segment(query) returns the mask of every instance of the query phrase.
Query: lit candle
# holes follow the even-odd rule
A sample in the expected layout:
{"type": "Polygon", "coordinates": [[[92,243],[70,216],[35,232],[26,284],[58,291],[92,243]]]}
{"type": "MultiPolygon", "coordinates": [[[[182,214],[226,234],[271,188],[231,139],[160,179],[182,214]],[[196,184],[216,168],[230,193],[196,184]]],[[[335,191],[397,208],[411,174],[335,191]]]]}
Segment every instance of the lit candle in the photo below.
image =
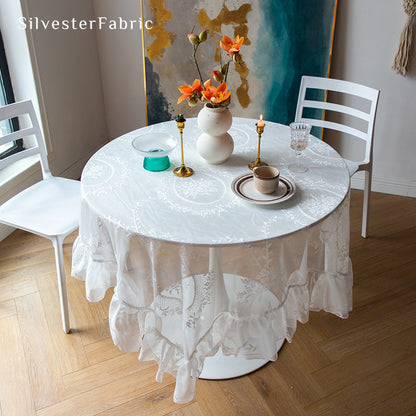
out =
{"type": "Polygon", "coordinates": [[[260,118],[257,124],[258,127],[262,127],[266,125],[265,124],[263,120],[263,116],[261,113],[260,118]]]}

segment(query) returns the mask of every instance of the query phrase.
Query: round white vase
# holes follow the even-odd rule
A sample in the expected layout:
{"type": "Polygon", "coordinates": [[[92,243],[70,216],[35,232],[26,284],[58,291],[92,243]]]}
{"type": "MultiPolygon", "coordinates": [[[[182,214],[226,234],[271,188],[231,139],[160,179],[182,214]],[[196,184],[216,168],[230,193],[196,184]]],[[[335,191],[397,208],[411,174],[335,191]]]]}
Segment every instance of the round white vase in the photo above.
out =
{"type": "Polygon", "coordinates": [[[234,147],[234,143],[232,137],[227,132],[230,128],[232,124],[232,116],[230,111],[225,107],[211,107],[207,103],[201,110],[198,115],[198,124],[203,132],[199,137],[197,141],[197,149],[200,155],[210,164],[220,164],[225,162],[232,154],[234,147]]]}

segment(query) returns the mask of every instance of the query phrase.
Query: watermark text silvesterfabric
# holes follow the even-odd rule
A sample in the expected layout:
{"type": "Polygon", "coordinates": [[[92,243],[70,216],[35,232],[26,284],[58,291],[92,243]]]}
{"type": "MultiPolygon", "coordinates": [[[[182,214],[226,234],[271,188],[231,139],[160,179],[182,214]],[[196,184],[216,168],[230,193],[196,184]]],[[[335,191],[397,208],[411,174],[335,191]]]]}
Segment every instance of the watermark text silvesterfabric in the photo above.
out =
{"type": "Polygon", "coordinates": [[[27,29],[32,30],[45,30],[49,29],[56,30],[101,30],[107,28],[111,30],[132,30],[136,28],[140,29],[144,28],[150,30],[153,26],[153,22],[149,20],[142,21],[142,18],[134,19],[125,19],[121,17],[110,19],[104,16],[100,16],[95,19],[90,19],[86,20],[73,18],[60,20],[58,19],[42,19],[38,17],[29,17],[31,18],[21,17],[18,19],[19,29],[23,30],[27,29]]]}

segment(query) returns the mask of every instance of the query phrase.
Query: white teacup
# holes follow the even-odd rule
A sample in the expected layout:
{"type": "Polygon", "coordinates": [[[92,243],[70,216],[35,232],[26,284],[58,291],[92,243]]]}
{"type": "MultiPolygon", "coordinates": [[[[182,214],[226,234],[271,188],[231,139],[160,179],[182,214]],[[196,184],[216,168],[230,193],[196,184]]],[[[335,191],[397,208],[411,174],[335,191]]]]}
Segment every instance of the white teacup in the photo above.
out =
{"type": "Polygon", "coordinates": [[[253,175],[254,185],[257,191],[264,194],[268,194],[272,193],[277,189],[279,182],[280,171],[276,167],[270,166],[262,166],[253,168],[253,175]]]}

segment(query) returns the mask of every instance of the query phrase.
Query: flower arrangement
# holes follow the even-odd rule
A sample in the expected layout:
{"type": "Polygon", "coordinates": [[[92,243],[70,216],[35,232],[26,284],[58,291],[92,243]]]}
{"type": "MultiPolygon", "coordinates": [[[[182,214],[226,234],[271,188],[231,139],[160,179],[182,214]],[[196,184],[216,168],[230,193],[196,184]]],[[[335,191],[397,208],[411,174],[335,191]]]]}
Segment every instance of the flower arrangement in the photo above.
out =
{"type": "Polygon", "coordinates": [[[226,107],[230,104],[231,94],[226,83],[230,64],[232,62],[239,65],[245,64],[240,53],[240,48],[244,41],[244,37],[236,36],[234,40],[224,35],[220,43],[221,48],[230,59],[224,64],[220,64],[220,70],[214,70],[211,77],[220,84],[217,87],[213,85],[211,78],[204,82],[197,60],[196,53],[200,45],[207,40],[207,31],[205,28],[199,35],[193,34],[188,34],[188,38],[193,47],[193,58],[199,77],[193,81],[192,85],[182,85],[177,88],[182,93],[177,102],[178,104],[187,99],[189,107],[194,107],[200,102],[210,103],[210,107],[226,107]]]}

